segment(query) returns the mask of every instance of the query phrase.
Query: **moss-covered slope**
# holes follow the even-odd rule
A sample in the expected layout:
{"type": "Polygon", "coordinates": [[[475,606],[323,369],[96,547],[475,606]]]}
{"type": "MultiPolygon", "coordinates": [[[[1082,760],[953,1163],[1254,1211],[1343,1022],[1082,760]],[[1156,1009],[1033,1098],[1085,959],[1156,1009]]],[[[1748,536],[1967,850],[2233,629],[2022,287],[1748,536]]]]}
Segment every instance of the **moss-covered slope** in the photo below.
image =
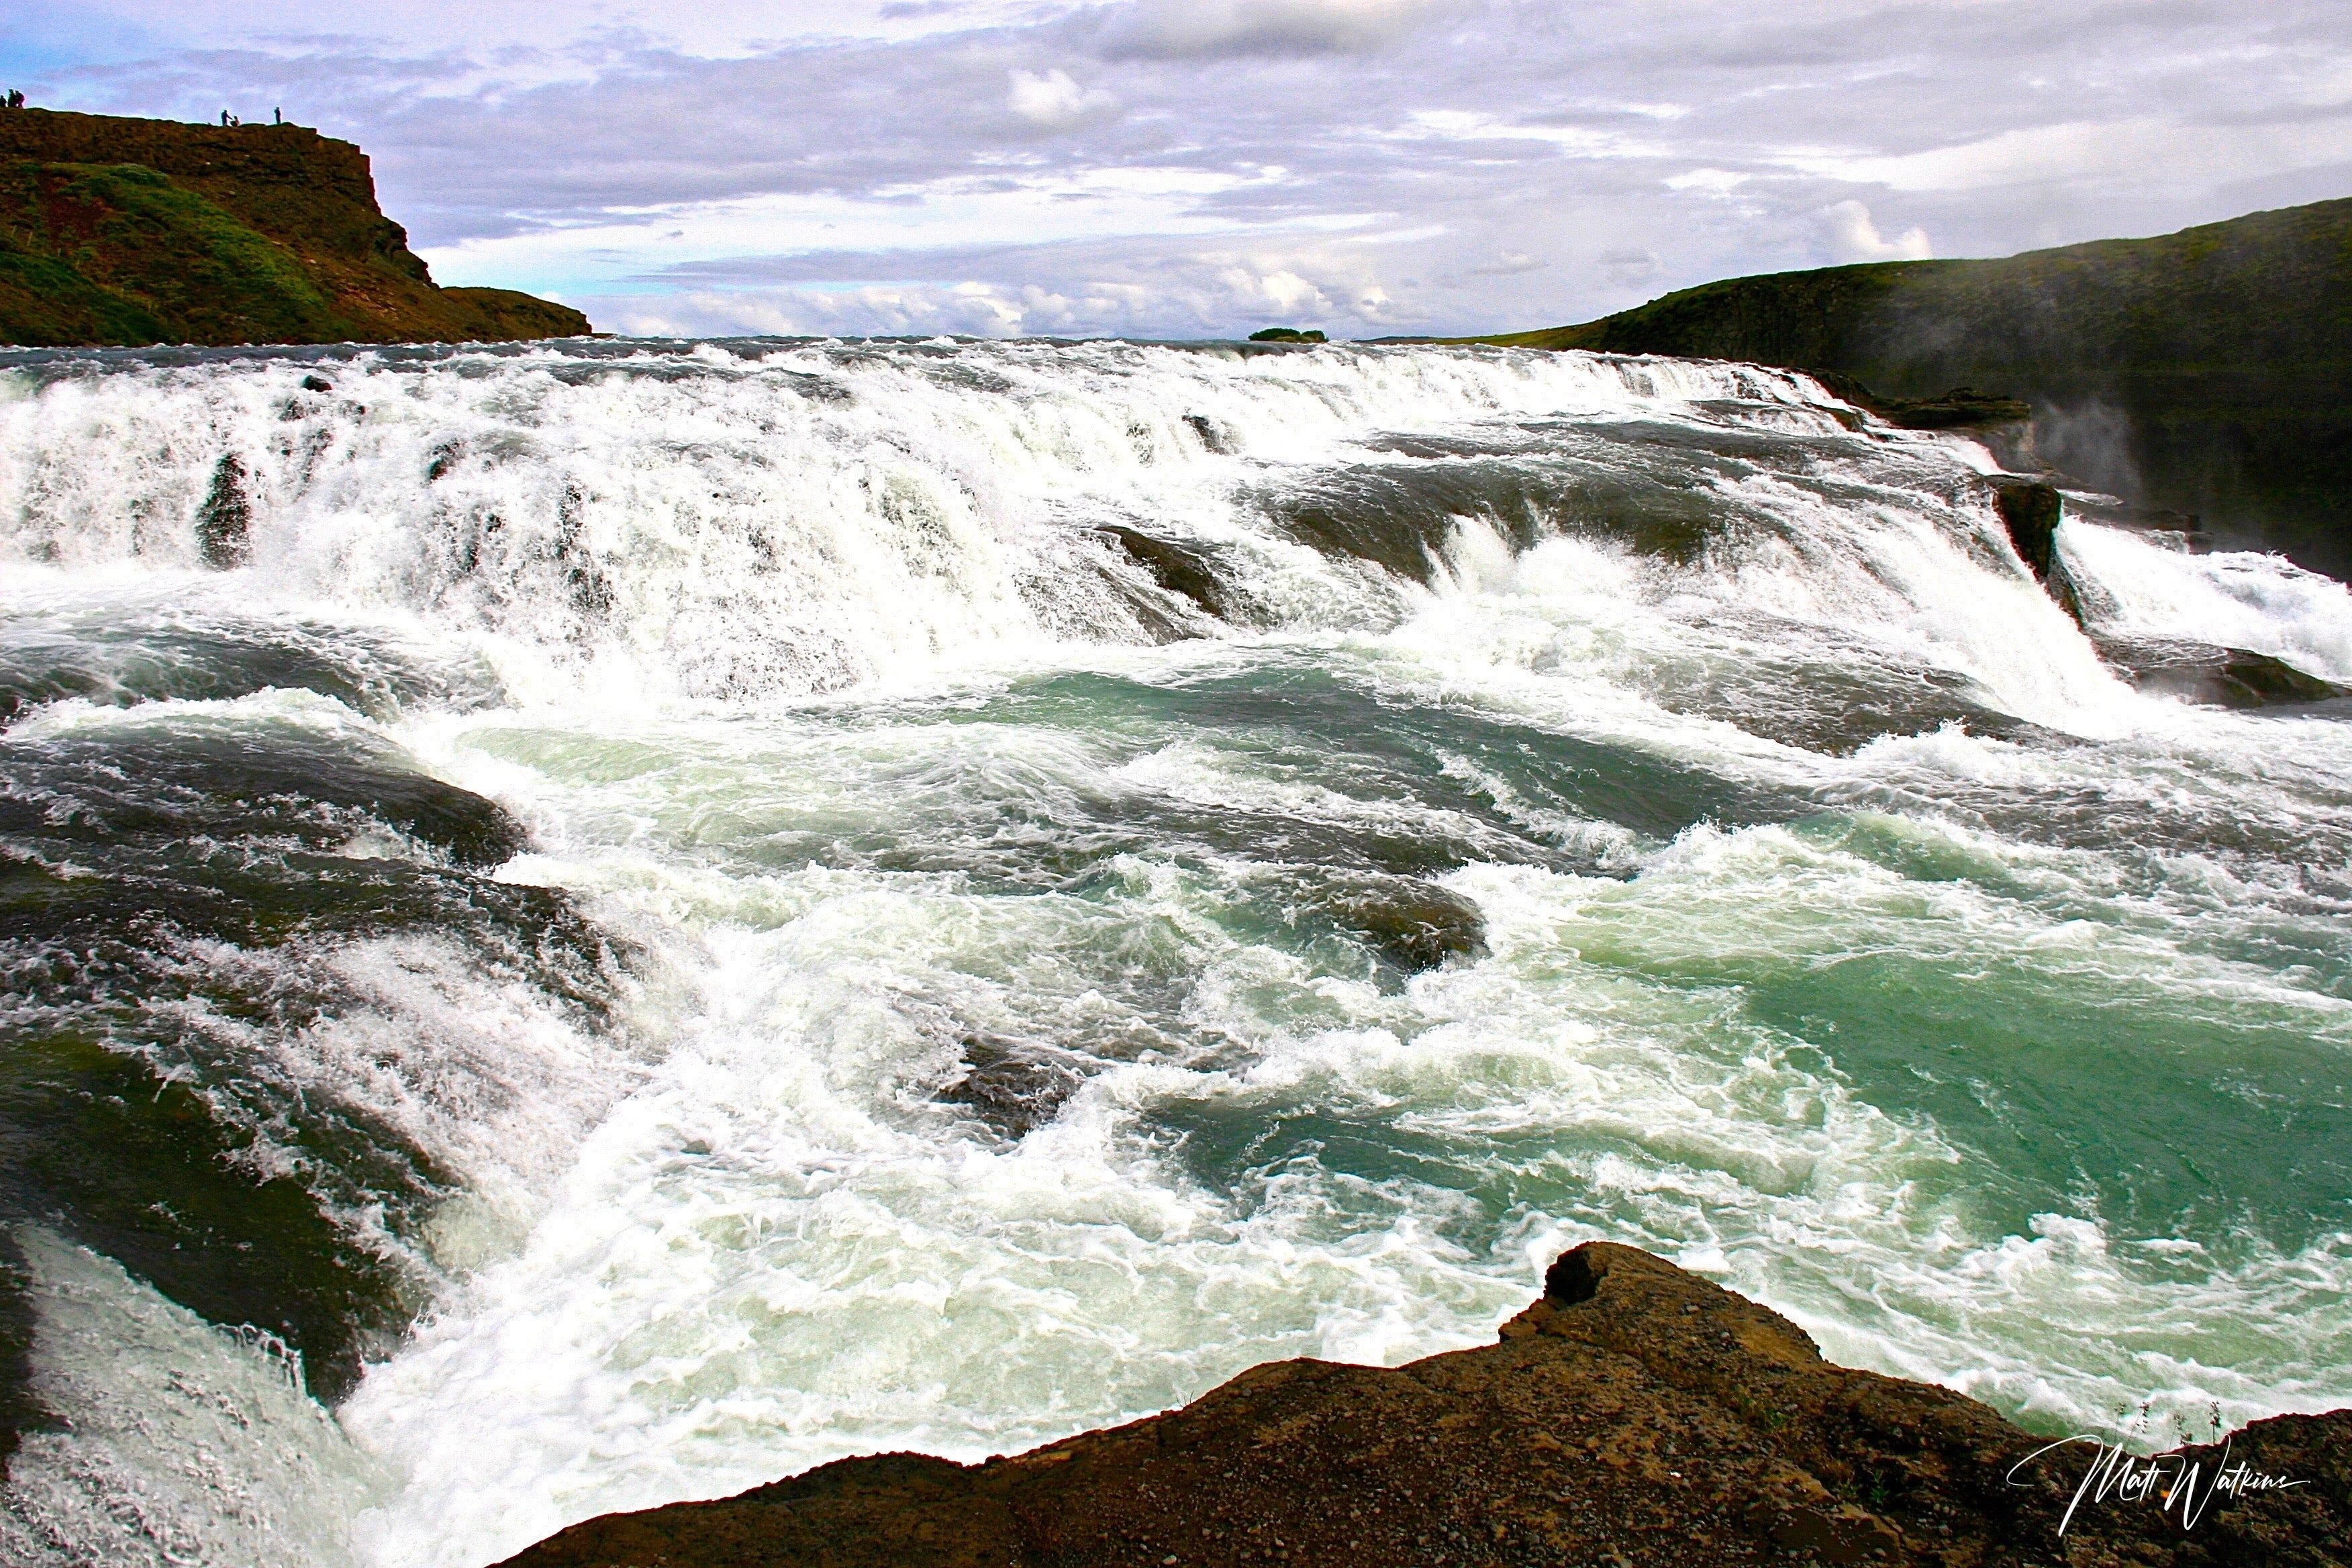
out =
{"type": "Polygon", "coordinates": [[[507,289],[436,288],[423,261],[407,249],[405,232],[378,210],[367,158],[356,146],[295,126],[197,126],[164,121],[21,110],[0,111],[0,342],[20,345],[457,341],[550,337],[588,332],[590,323],[578,311],[507,289]]]}
{"type": "Polygon", "coordinates": [[[1734,279],[1691,289],[1592,323],[1486,340],[1530,346],[1725,358],[1844,373],[1895,396],[1922,396],[1963,384],[2024,396],[2034,405],[2036,446],[2063,468],[2153,504],[2197,513],[2221,534],[2285,549],[2305,563],[2341,576],[2352,568],[2352,199],[2248,216],[2152,239],[2104,241],[1996,259],[1885,263],[1734,279]]]}

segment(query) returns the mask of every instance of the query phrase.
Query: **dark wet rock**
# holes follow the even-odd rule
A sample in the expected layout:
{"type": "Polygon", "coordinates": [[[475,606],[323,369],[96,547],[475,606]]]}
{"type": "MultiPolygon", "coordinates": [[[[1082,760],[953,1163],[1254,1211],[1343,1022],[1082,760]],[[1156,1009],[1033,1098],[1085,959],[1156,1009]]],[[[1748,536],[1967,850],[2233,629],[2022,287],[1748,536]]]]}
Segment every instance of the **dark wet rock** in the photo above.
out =
{"type": "Polygon", "coordinates": [[[2079,625],[2089,625],[2083,595],[2056,549],[2056,530],[2064,518],[2064,499],[2056,486],[2044,480],[2003,474],[1991,478],[1996,507],[2009,538],[2019,555],[2048,594],[2079,625]]]}
{"type": "Polygon", "coordinates": [[[1753,735],[1820,753],[1844,756],[1884,736],[1921,734],[1955,722],[1979,736],[2012,741],[2055,739],[2047,731],[1990,706],[1976,683],[1954,671],[1895,663],[1883,648],[1859,637],[1848,638],[1819,626],[1792,627],[1761,612],[1713,609],[1682,617],[1720,639],[1706,657],[1655,660],[1634,675],[1633,684],[1664,709],[1733,723],[1753,735]],[[1800,658],[1784,651],[1793,631],[1815,645],[1800,658]]]}
{"type": "Polygon", "coordinates": [[[1829,756],[1849,756],[1883,737],[1923,734],[1953,723],[1979,737],[2015,742],[2054,740],[2053,733],[1978,701],[1971,681],[1946,670],[1873,668],[1834,673],[1805,668],[1816,683],[1809,688],[1773,687],[1773,676],[1786,673],[1767,661],[1755,669],[1729,674],[1711,688],[1672,689],[1658,693],[1662,707],[1730,722],[1760,738],[1829,756]]]}
{"type": "Polygon", "coordinates": [[[1019,1138],[1053,1119],[1066,1100],[1084,1083],[1084,1074],[1059,1050],[975,1033],[961,1039],[964,1065],[961,1074],[937,1094],[939,1100],[968,1109],[992,1131],[1006,1138],[1019,1138]]]}
{"type": "Polygon", "coordinates": [[[1402,973],[1412,974],[1438,967],[1453,957],[1477,957],[1485,952],[1483,919],[1473,902],[1432,883],[1400,877],[1339,878],[1323,894],[1319,910],[1339,928],[1361,940],[1402,973]]]}
{"type": "Polygon", "coordinates": [[[330,742],[283,735],[268,742],[214,735],[149,733],[124,738],[75,737],[36,742],[0,742],[0,834],[22,833],[26,842],[115,844],[152,839],[162,845],[253,836],[321,849],[341,845],[369,821],[434,847],[458,866],[487,869],[513,858],[529,841],[524,827],[495,802],[419,772],[388,742],[330,742]],[[135,775],[123,769],[135,752],[135,775]]]}
{"type": "Polygon", "coordinates": [[[315,374],[309,374],[304,377],[300,384],[304,390],[320,395],[333,392],[332,384],[324,377],[315,374]]]}
{"type": "Polygon", "coordinates": [[[54,1427],[55,1419],[31,1386],[31,1355],[37,1315],[31,1296],[31,1278],[16,1238],[0,1230],[0,1480],[6,1478],[8,1464],[26,1433],[54,1427]]]}
{"type": "Polygon", "coordinates": [[[1838,397],[1898,427],[1927,430],[1966,429],[2027,425],[2033,416],[2031,405],[2017,397],[1958,386],[1935,396],[1907,398],[1882,395],[1854,377],[1826,370],[1810,370],[1806,373],[1838,397]]]}
{"type": "Polygon", "coordinates": [[[2053,567],[2055,531],[2063,518],[2063,500],[2055,486],[2039,480],[2003,476],[1992,479],[1997,509],[2011,543],[2039,582],[2049,584],[2053,567]]]}
{"type": "MultiPolygon", "coordinates": [[[[2067,488],[2063,494],[2068,516],[2105,528],[2129,532],[2156,546],[2185,553],[2200,553],[2214,546],[2200,517],[2171,509],[2138,505],[2101,492],[2067,488]]],[[[2063,481],[2065,477],[2053,472],[2045,476],[2054,482],[2063,481]]]]}
{"type": "Polygon", "coordinates": [[[380,1233],[412,1241],[457,1183],[401,1126],[293,1071],[273,1042],[384,1011],[373,966],[346,969],[341,956],[375,937],[424,936],[512,984],[528,986],[589,1028],[609,1018],[618,963],[604,934],[555,889],[504,885],[480,874],[523,846],[522,826],[491,801],[418,773],[406,755],[377,740],[299,728],[220,733],[133,722],[57,737],[0,736],[0,969],[9,977],[0,1010],[0,1221],[36,1224],[115,1258],[165,1296],[221,1326],[255,1325],[299,1352],[311,1392],[334,1399],[356,1384],[363,1359],[383,1355],[429,1292],[411,1252],[381,1245],[380,1233]]]}
{"type": "Polygon", "coordinates": [[[1117,543],[1129,558],[1147,570],[1162,589],[1189,600],[1206,615],[1222,619],[1230,619],[1236,605],[1231,588],[1215,569],[1213,552],[1207,548],[1155,538],[1126,526],[1114,524],[1098,527],[1097,531],[1117,543]]]}
{"type": "Polygon", "coordinates": [[[1238,433],[1229,425],[1210,416],[1200,414],[1183,416],[1183,423],[1194,430],[1209,451],[1220,455],[1233,455],[1242,450],[1242,442],[1238,433]]]}
{"type": "Polygon", "coordinates": [[[1452,534],[1456,514],[1414,492],[1425,487],[1421,475],[1387,476],[1373,468],[1323,477],[1320,483],[1276,498],[1271,508],[1286,533],[1329,557],[1371,563],[1405,580],[1426,584],[1436,580],[1440,548],[1452,534]]]}
{"type": "Polygon", "coordinates": [[[584,634],[588,627],[613,610],[618,600],[616,589],[585,542],[585,496],[577,485],[566,485],[559,500],[552,558],[561,567],[566,598],[578,618],[580,631],[584,634]]]}
{"type": "MultiPolygon", "coordinates": [[[[1527,549],[1553,530],[1636,535],[1635,548],[1643,550],[1654,536],[1663,550],[1706,531],[1710,512],[1698,479],[1685,487],[1658,486],[1605,472],[1588,473],[1506,459],[1469,457],[1461,460],[1391,465],[1360,465],[1288,479],[1263,497],[1265,507],[1285,533],[1329,557],[1369,562],[1402,579],[1425,584],[1436,581],[1444,551],[1465,519],[1480,519],[1517,549],[1527,549]]],[[[1403,437],[1389,437],[1390,447],[1424,456],[1403,437]]]]}
{"type": "Polygon", "coordinates": [[[986,366],[959,359],[933,363],[924,367],[925,377],[939,384],[993,395],[1010,395],[1017,389],[1010,378],[986,366]]]}
{"type": "Polygon", "coordinates": [[[494,673],[486,664],[436,665],[414,657],[404,648],[362,632],[320,625],[258,620],[207,626],[175,625],[169,617],[100,625],[82,617],[26,617],[0,625],[0,727],[41,704],[76,697],[101,706],[128,707],[152,700],[229,700],[271,689],[311,690],[373,718],[389,721],[409,708],[430,704],[468,710],[497,701],[501,692],[494,673]]]}
{"type": "MultiPolygon", "coordinates": [[[[2087,1501],[2057,1534],[2088,1451],[2027,1460],[2044,1442],[1952,1391],[1829,1365],[1807,1334],[1773,1312],[1633,1248],[1593,1242],[1559,1259],[1540,1300],[1504,1327],[1499,1342],[1390,1369],[1299,1360],[1255,1368],[1181,1410],[971,1468],[912,1453],[845,1460],[729,1499],[604,1517],[572,1528],[509,1560],[509,1568],[1072,1568],[1097,1564],[1331,1564],[1338,1568],[1623,1564],[1679,1568],[1801,1562],[1950,1568],[2310,1565],[2352,1562],[2352,1410],[2263,1422],[2233,1436],[2229,1458],[2302,1482],[2296,1489],[2219,1499],[2187,1535],[2150,1502],[2087,1501]]],[[[2212,1475],[2219,1448],[2181,1450],[2212,1475]]]]}
{"type": "Polygon", "coordinates": [[[2329,701],[2352,696],[2352,689],[2309,675],[2273,657],[2247,650],[2184,640],[2095,638],[2101,658],[2126,675],[2138,689],[2196,702],[2241,709],[2329,701]]]}
{"type": "Polygon", "coordinates": [[[838,380],[816,374],[798,372],[784,372],[782,379],[801,395],[810,401],[827,405],[846,405],[856,402],[856,394],[850,385],[838,380]]]}
{"type": "Polygon", "coordinates": [[[1741,493],[1748,483],[1765,472],[1836,505],[1855,494],[1823,470],[1849,473],[1875,454],[1848,436],[1629,418],[1595,429],[1563,421],[1531,421],[1515,429],[1381,435],[1364,444],[1417,460],[1286,474],[1265,490],[1262,503],[1286,533],[1328,555],[1369,561],[1413,582],[1434,582],[1441,556],[1465,521],[1483,523],[1517,551],[1560,534],[1617,542],[1636,553],[1683,565],[1767,538],[1801,551],[1822,547],[1811,531],[1741,493]]]}
{"type": "MultiPolygon", "coordinates": [[[[1674,472],[1684,465],[1671,458],[1646,474],[1592,471],[1572,475],[1556,498],[1538,497],[1532,514],[1553,518],[1563,533],[1622,542],[1636,553],[1681,566],[1700,562],[1713,546],[1737,540],[1744,525],[1764,521],[1727,493],[1698,463],[1690,464],[1686,477],[1674,472]]],[[[1628,430],[1627,439],[1647,443],[1656,432],[1628,430]]],[[[1516,515],[1511,509],[1499,508],[1488,515],[1507,519],[1516,515]]]]}
{"type": "Polygon", "coordinates": [[[194,527],[200,557],[205,565],[215,570],[229,570],[245,565],[249,558],[250,502],[247,493],[247,473],[236,454],[226,454],[217,462],[208,491],[196,514],[194,527]]]}
{"type": "MultiPolygon", "coordinates": [[[[1751,421],[1760,413],[1784,413],[1787,405],[1763,403],[1752,398],[1727,397],[1694,399],[1688,405],[1692,410],[1715,419],[1736,425],[1751,421]]],[[[1872,418],[1858,408],[1822,407],[1811,411],[1826,415],[1844,431],[1856,435],[1870,433],[1872,418]]]]}
{"type": "Polygon", "coordinates": [[[2032,407],[2021,398],[1961,387],[1930,397],[1913,399],[1889,398],[1881,400],[1890,422],[1906,428],[1921,429],[1973,428],[1992,426],[2022,425],[2031,420],[2032,407]]]}
{"type": "MultiPolygon", "coordinates": [[[[222,1117],[202,1091],[158,1074],[143,1058],[66,1031],[12,1039],[0,1053],[0,1215],[41,1224],[113,1258],[172,1300],[219,1325],[251,1325],[274,1334],[302,1355],[309,1390],[321,1398],[339,1399],[357,1384],[363,1356],[385,1354],[421,1300],[400,1273],[338,1228],[300,1178],[287,1174],[262,1176],[254,1132],[222,1117]]],[[[0,1430],[16,1405],[20,1422],[39,1415],[29,1390],[12,1396],[8,1373],[6,1280],[0,1278],[0,1430]]]]}

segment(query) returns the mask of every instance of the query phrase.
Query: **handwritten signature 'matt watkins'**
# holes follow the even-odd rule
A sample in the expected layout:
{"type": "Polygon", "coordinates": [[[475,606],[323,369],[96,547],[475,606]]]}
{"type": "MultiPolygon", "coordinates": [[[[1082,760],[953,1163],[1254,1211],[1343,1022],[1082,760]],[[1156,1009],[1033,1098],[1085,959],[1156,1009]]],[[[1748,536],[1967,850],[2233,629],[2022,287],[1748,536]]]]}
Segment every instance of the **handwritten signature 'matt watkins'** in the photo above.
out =
{"type": "Polygon", "coordinates": [[[2017,1474],[2056,1450],[2075,1446],[2088,1446],[2094,1453],[2057,1531],[2063,1537],[2083,1501],[2137,1503],[2154,1501],[2161,1511],[2175,1517],[2183,1531],[2195,1528],[2218,1495],[2237,1496],[2293,1489],[2305,1483],[2254,1470],[2242,1461],[2231,1463],[2227,1442],[2210,1479],[2205,1476],[2203,1463],[2178,1453],[2148,1457],[2131,1454],[2119,1443],[2109,1443],[2090,1435],[2078,1434],[2043,1447],[2012,1466],[2006,1478],[2011,1485],[2023,1486],[2017,1474]]]}

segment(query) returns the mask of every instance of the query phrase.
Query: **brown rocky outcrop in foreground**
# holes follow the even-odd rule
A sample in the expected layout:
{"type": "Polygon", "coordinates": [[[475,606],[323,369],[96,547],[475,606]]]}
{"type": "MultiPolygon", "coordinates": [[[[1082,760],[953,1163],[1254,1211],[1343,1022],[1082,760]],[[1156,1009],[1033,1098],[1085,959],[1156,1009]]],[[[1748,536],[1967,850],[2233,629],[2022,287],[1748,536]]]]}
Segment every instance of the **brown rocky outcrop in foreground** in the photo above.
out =
{"type": "MultiPolygon", "coordinates": [[[[2187,1532],[2153,1498],[2084,1500],[2063,1539],[2058,1525],[2095,1454],[2087,1447],[2057,1450],[2008,1479],[2011,1468],[2046,1443],[1951,1391],[1827,1364],[1809,1337],[1780,1316],[1638,1250],[1596,1242],[1565,1254],[1549,1271],[1544,1297],[1504,1327],[1499,1342],[1389,1369],[1297,1361],[1255,1368],[1181,1410],[971,1468],[909,1453],[843,1461],[730,1499],[604,1517],[572,1527],[509,1561],[513,1568],[1097,1568],[1108,1565],[1340,1564],[1348,1568],[1440,1568],[1447,1564],[1690,1568],[1773,1563],[2095,1567],[2352,1564],[2352,1410],[2263,1421],[2233,1436],[2228,1459],[2296,1483],[2290,1489],[2219,1497],[2187,1532]]],[[[2210,1484],[2222,1453],[2219,1446],[2177,1455],[2210,1484]]]]}

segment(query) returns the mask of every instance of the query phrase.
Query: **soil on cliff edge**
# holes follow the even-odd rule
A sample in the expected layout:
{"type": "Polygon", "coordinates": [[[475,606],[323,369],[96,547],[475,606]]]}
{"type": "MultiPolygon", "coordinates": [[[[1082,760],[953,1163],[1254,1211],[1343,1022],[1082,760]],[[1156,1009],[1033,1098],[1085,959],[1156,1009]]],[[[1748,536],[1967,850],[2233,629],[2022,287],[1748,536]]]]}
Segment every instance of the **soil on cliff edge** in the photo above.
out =
{"type": "Polygon", "coordinates": [[[498,341],[586,334],[591,325],[580,311],[509,289],[436,288],[424,261],[408,249],[405,231],[378,209],[368,158],[357,146],[293,125],[215,126],[32,110],[0,110],[0,343],[29,346],[498,341]]]}
{"type": "Polygon", "coordinates": [[[2032,1457],[2047,1444],[1954,1392],[1827,1364],[1808,1335],[1775,1313],[1638,1250],[1595,1242],[1560,1258],[1539,1300],[1504,1327],[1499,1343],[1388,1369],[1298,1361],[1256,1368],[1181,1410],[971,1468],[910,1453],[842,1461],[734,1498],[593,1519],[510,1559],[505,1568],[1093,1568],[1097,1565],[1345,1564],[1347,1568],[1439,1568],[1450,1564],[1693,1568],[1800,1562],[1974,1568],[2342,1564],[2352,1561],[2352,1411],[2267,1420],[2233,1436],[2225,1460],[2294,1484],[2285,1489],[2210,1496],[2188,1530],[2160,1495],[2192,1464],[2207,1489],[2225,1461],[2221,1447],[2178,1450],[2147,1496],[2089,1498],[2066,1513],[2097,1452],[2085,1444],[2032,1457]]]}

